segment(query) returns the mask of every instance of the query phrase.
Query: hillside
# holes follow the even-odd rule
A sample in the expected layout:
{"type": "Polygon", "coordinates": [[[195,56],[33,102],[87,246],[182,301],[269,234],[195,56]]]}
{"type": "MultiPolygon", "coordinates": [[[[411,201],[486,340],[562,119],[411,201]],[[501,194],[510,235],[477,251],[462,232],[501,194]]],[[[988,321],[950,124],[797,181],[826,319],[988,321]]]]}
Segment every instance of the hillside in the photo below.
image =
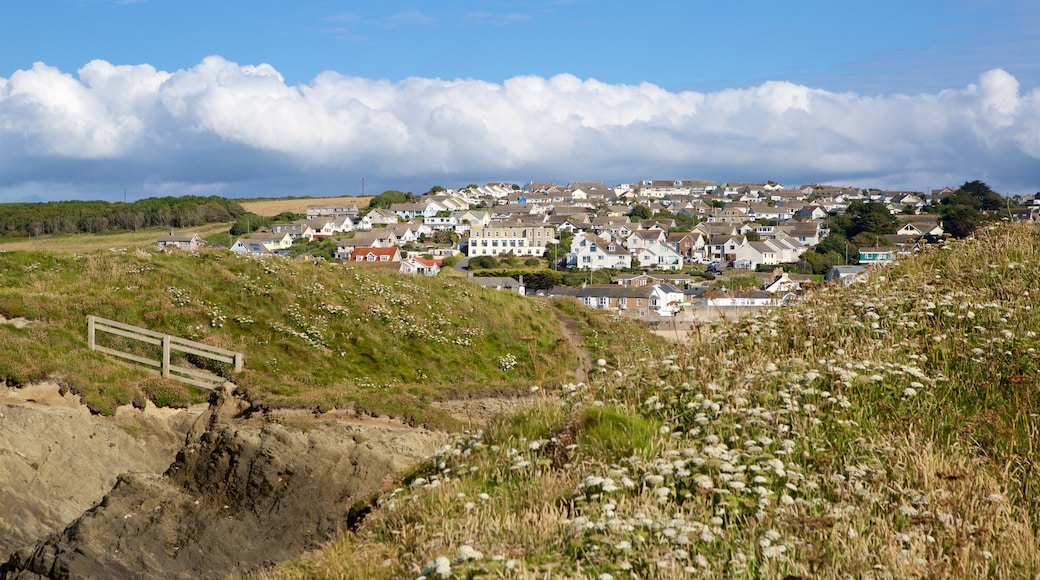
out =
{"type": "Polygon", "coordinates": [[[265,578],[527,577],[676,578],[693,574],[706,577],[1035,577],[1040,571],[1040,480],[1037,475],[1040,315],[1032,295],[1040,278],[1040,230],[1026,224],[978,232],[976,239],[930,250],[873,274],[865,284],[822,290],[801,304],[735,323],[698,327],[666,357],[632,348],[629,356],[604,360],[586,384],[557,384],[536,407],[464,436],[376,502],[379,507],[359,526],[319,552],[261,575],[265,578]]]}
{"type": "Polygon", "coordinates": [[[110,415],[118,405],[146,397],[162,407],[204,401],[207,393],[159,378],[86,349],[86,316],[93,315],[245,353],[244,371],[235,375],[220,365],[209,370],[225,375],[257,407],[348,408],[363,414],[387,414],[417,423],[450,427],[456,422],[430,404],[441,399],[526,393],[532,385],[562,383],[579,365],[578,353],[562,331],[560,311],[549,303],[484,289],[460,277],[406,277],[395,272],[322,263],[302,263],[281,259],[260,260],[215,250],[193,254],[138,251],[103,251],[83,255],[24,251],[0,253],[0,317],[20,320],[21,324],[0,324],[0,377],[9,387],[51,379],[75,393],[96,412],[110,415]]]}

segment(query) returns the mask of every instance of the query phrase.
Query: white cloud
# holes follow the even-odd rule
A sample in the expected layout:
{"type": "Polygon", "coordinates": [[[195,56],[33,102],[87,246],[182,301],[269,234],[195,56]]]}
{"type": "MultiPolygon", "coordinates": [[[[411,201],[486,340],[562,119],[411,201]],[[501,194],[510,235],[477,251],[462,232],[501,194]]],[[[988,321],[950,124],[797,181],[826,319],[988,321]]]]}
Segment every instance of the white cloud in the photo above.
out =
{"type": "Polygon", "coordinates": [[[92,182],[133,183],[153,191],[167,191],[169,184],[209,185],[235,195],[237,186],[256,188],[277,175],[281,187],[367,176],[393,186],[394,181],[451,184],[499,176],[515,180],[556,178],[625,181],[646,178],[773,179],[793,185],[812,180],[882,187],[937,187],[979,178],[998,188],[1035,191],[1040,181],[1040,90],[1023,94],[1016,78],[999,68],[980,75],[978,83],[933,94],[872,96],[830,92],[781,81],[710,93],[670,92],[651,84],[613,85],[569,75],[515,77],[499,84],[473,80],[408,79],[395,83],[326,72],[304,85],[288,86],[279,72],[267,64],[243,66],[214,56],[189,69],[166,73],[148,65],[127,66],[92,60],[74,76],[39,63],[0,81],[1,189],[12,192],[19,184],[92,182]]]}

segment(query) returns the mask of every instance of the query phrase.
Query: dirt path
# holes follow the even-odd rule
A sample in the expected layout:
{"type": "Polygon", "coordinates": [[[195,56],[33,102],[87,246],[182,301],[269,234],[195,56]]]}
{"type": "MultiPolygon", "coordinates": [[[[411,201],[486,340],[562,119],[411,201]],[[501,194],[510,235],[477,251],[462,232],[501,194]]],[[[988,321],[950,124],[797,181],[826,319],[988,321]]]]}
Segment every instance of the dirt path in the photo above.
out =
{"type": "Polygon", "coordinates": [[[579,364],[571,373],[575,382],[583,382],[587,381],[589,371],[592,367],[591,359],[578,330],[577,322],[572,318],[565,315],[559,312],[555,312],[560,325],[561,332],[578,354],[579,364]]]}

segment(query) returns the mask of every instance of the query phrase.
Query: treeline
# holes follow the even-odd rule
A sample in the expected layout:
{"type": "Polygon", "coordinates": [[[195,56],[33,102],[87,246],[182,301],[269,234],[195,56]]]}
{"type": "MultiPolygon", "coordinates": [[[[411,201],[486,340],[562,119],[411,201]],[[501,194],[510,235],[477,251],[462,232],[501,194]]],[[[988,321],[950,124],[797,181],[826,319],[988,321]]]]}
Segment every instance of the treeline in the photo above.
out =
{"type": "Polygon", "coordinates": [[[150,198],[128,203],[122,202],[88,201],[67,201],[40,203],[18,203],[0,204],[0,237],[37,237],[45,235],[129,231],[152,227],[175,228],[195,227],[210,223],[233,221],[246,212],[238,202],[217,196],[202,197],[196,196],[150,198]]]}

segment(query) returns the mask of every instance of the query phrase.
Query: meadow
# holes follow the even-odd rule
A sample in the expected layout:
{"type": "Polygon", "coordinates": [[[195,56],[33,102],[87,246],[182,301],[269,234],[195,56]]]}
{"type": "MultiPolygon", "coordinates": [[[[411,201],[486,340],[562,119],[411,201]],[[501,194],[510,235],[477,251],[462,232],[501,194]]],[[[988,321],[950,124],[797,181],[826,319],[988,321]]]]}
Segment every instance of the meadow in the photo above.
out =
{"type": "MultiPolygon", "coordinates": [[[[364,507],[372,513],[322,550],[259,575],[263,578],[599,578],[761,577],[774,578],[1036,577],[1040,572],[1040,498],[1035,445],[1040,429],[1038,372],[1040,319],[1033,295],[1040,280],[1040,229],[1027,224],[979,230],[974,238],[930,249],[874,273],[861,285],[822,288],[799,304],[735,322],[698,325],[681,344],[639,343],[609,357],[596,358],[588,381],[542,384],[537,405],[520,413],[501,417],[484,430],[461,433],[454,443],[364,507]]],[[[584,323],[579,326],[590,345],[622,339],[610,326],[584,323]]]]}
{"type": "MultiPolygon", "coordinates": [[[[485,289],[459,276],[432,277],[408,276],[378,268],[279,258],[254,258],[212,248],[195,253],[112,247],[95,252],[0,251],[0,318],[21,320],[20,324],[0,324],[0,377],[9,387],[52,379],[75,393],[96,413],[110,414],[120,405],[149,399],[161,406],[180,406],[206,400],[209,392],[163,379],[86,349],[86,316],[93,315],[246,354],[244,370],[233,374],[230,365],[186,358],[178,364],[194,365],[228,379],[259,408],[352,409],[361,414],[388,415],[416,424],[448,428],[458,426],[451,416],[433,407],[434,401],[485,396],[515,396],[534,384],[557,383],[580,371],[580,353],[563,331],[560,322],[587,314],[577,310],[569,313],[546,300],[528,300],[518,295],[485,289]]],[[[116,347],[156,360],[158,348],[103,334],[103,346],[116,347]]]]}

